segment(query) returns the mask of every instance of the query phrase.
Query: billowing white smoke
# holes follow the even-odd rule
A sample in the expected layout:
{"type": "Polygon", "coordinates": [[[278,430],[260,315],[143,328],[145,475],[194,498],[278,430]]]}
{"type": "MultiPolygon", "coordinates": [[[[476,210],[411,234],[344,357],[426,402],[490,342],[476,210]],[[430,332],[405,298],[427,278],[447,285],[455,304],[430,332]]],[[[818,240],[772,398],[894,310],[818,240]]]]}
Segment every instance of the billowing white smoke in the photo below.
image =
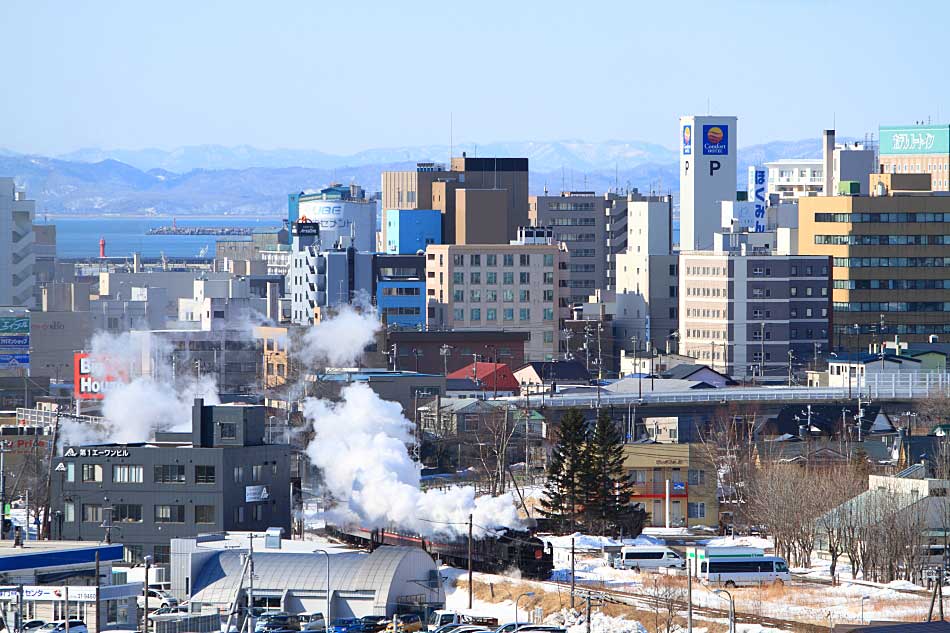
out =
{"type": "Polygon", "coordinates": [[[90,345],[90,354],[95,370],[94,379],[111,384],[102,403],[103,426],[97,428],[67,420],[61,427],[62,445],[98,442],[129,443],[150,441],[156,431],[190,430],[192,401],[199,396],[208,404],[219,404],[215,378],[205,374],[199,379],[191,373],[175,377],[166,344],[158,338],[146,332],[114,334],[99,332],[94,335],[90,345]],[[143,362],[148,362],[147,371],[143,370],[143,362]]]}
{"type": "Polygon", "coordinates": [[[302,338],[302,349],[298,351],[300,359],[309,366],[325,363],[334,367],[354,364],[366,347],[372,343],[380,325],[376,311],[369,305],[360,311],[346,304],[341,308],[333,318],[322,321],[307,331],[302,338]]]}
{"type": "MultiPolygon", "coordinates": [[[[404,417],[400,404],[383,400],[365,384],[354,383],[344,388],[338,403],[311,397],[304,401],[303,413],[313,426],[314,438],[306,449],[310,459],[323,472],[326,490],[337,505],[328,511],[328,520],[341,524],[356,523],[369,528],[396,526],[426,535],[437,533],[461,535],[467,533],[468,516],[473,515],[473,531],[480,536],[493,529],[521,525],[513,498],[509,495],[476,497],[474,487],[456,487],[445,490],[420,491],[420,469],[411,457],[406,446],[414,442],[411,422],[404,417]]],[[[308,364],[352,365],[370,342],[379,326],[375,312],[366,309],[362,313],[345,307],[339,315],[312,328],[303,340],[308,364]]]]}

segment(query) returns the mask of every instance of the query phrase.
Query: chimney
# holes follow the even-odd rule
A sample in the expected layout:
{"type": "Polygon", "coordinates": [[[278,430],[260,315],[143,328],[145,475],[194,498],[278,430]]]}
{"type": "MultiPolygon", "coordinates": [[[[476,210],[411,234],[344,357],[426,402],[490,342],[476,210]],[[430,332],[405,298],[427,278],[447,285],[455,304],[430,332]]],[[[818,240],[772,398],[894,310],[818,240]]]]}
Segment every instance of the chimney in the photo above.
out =
{"type": "Polygon", "coordinates": [[[133,273],[141,273],[141,256],[139,252],[133,252],[133,273]]]}
{"type": "Polygon", "coordinates": [[[192,410],[192,443],[194,447],[208,448],[214,445],[213,413],[210,407],[205,407],[202,398],[195,398],[192,410]]]}
{"type": "Polygon", "coordinates": [[[823,130],[823,196],[832,196],[836,194],[833,190],[834,176],[834,168],[835,130],[833,129],[823,130]]]}

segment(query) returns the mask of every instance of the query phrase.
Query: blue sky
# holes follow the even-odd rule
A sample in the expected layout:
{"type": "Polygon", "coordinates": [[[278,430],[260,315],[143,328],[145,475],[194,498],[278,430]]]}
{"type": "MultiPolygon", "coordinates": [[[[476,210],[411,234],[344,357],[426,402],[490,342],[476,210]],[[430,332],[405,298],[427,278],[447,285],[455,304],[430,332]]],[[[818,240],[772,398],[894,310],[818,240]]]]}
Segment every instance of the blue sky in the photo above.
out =
{"type": "Polygon", "coordinates": [[[0,147],[39,153],[60,153],[87,146],[133,148],[206,144],[306,148],[344,154],[375,147],[449,143],[449,111],[453,112],[456,141],[631,139],[675,146],[680,114],[712,112],[739,116],[739,144],[813,137],[835,120],[840,134],[862,137],[882,124],[950,117],[947,24],[950,19],[950,2],[919,0],[902,3],[802,1],[706,2],[476,0],[470,3],[348,0],[295,2],[187,1],[120,2],[5,0],[0,4],[0,59],[4,60],[4,98],[0,99],[0,147]]]}

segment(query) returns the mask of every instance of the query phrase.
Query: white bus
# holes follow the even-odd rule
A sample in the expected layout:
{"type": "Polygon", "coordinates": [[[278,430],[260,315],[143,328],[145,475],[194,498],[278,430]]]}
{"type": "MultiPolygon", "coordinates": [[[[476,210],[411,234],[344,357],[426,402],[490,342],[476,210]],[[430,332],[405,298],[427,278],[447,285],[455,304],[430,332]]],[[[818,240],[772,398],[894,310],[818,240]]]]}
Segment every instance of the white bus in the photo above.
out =
{"type": "Polygon", "coordinates": [[[703,583],[722,585],[728,587],[745,586],[761,584],[783,584],[789,582],[791,578],[787,562],[784,558],[770,556],[754,556],[750,557],[718,557],[701,561],[699,567],[698,577],[703,583]]]}
{"type": "Polygon", "coordinates": [[[668,547],[660,546],[624,546],[614,559],[613,566],[619,569],[653,569],[665,567],[685,568],[685,560],[677,553],[668,547]]]}

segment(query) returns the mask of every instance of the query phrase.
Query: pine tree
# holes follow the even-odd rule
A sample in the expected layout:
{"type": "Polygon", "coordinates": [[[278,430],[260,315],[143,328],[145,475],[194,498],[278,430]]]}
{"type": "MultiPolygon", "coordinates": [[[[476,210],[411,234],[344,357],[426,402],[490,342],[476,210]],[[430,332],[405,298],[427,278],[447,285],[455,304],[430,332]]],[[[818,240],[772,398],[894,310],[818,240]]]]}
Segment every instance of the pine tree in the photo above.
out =
{"type": "Polygon", "coordinates": [[[561,419],[557,443],[554,447],[548,469],[545,494],[541,502],[541,514],[554,521],[560,530],[574,531],[578,526],[579,514],[583,507],[586,490],[588,486],[586,471],[587,446],[589,433],[583,414],[573,407],[567,411],[561,419]]]}
{"type": "Polygon", "coordinates": [[[602,410],[598,417],[586,448],[588,466],[585,478],[585,489],[587,500],[585,507],[586,523],[592,531],[598,531],[602,534],[618,531],[628,535],[639,534],[646,522],[646,513],[641,509],[634,508],[630,503],[633,486],[623,467],[624,455],[622,435],[606,410],[602,410]]]}

